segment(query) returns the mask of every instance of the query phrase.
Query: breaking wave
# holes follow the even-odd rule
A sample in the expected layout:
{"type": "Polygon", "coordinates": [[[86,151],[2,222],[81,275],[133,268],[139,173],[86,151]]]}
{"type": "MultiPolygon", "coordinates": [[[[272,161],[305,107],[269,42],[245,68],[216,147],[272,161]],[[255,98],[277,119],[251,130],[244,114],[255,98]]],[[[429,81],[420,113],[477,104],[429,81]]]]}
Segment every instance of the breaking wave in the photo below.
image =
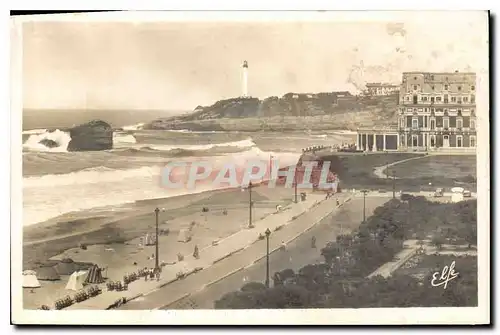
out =
{"type": "MultiPolygon", "coordinates": [[[[130,162],[126,164],[129,168],[113,168],[102,165],[62,174],[48,174],[40,176],[23,177],[23,200],[24,204],[23,215],[23,225],[30,225],[71,212],[118,205],[141,200],[168,197],[191,193],[197,193],[217,188],[209,184],[203,184],[195,189],[167,189],[162,186],[162,169],[169,160],[160,159],[154,164],[150,161],[145,163],[149,165],[130,168],[130,162]]],[[[256,147],[252,147],[242,152],[217,156],[201,157],[196,158],[192,157],[176,158],[180,161],[186,162],[187,166],[197,160],[207,162],[212,166],[212,170],[220,170],[229,163],[235,164],[237,168],[244,168],[247,161],[258,159],[268,163],[271,155],[278,161],[280,166],[288,166],[296,164],[299,157],[299,154],[265,152],[256,147]]],[[[107,152],[103,157],[102,164],[110,164],[110,156],[116,157],[115,153],[107,152]]],[[[133,157],[121,157],[129,162],[133,157]]],[[[153,152],[159,152],[155,149],[143,149],[153,152]]],[[[186,175],[185,170],[180,175],[186,175]]],[[[72,153],[64,153],[68,155],[72,153]]]]}
{"type": "Polygon", "coordinates": [[[201,145],[155,145],[150,147],[157,150],[165,151],[178,150],[199,151],[212,149],[217,148],[231,147],[243,149],[244,148],[249,148],[257,146],[251,137],[247,139],[238,141],[217,143],[201,145]]]}
{"type": "MultiPolygon", "coordinates": [[[[57,129],[53,131],[50,131],[46,129],[32,129],[34,130],[23,131],[22,135],[29,136],[28,139],[23,144],[23,149],[27,151],[58,152],[66,152],[71,139],[70,133],[57,129]]],[[[136,144],[136,139],[133,135],[114,132],[113,135],[113,143],[118,145],[123,144],[136,144]]]]}
{"type": "Polygon", "coordinates": [[[118,132],[114,132],[113,135],[113,144],[119,144],[123,143],[128,144],[134,144],[137,142],[135,137],[133,135],[129,134],[125,134],[118,132]]]}
{"type": "Polygon", "coordinates": [[[66,132],[57,129],[54,131],[48,131],[44,129],[35,129],[37,130],[26,131],[22,133],[26,135],[31,134],[27,140],[23,144],[23,149],[30,151],[40,151],[63,152],[67,152],[68,145],[71,140],[71,136],[66,132]]]}
{"type": "Polygon", "coordinates": [[[136,124],[122,127],[123,130],[126,131],[134,131],[143,129],[145,123],[138,123],[136,124]]]}

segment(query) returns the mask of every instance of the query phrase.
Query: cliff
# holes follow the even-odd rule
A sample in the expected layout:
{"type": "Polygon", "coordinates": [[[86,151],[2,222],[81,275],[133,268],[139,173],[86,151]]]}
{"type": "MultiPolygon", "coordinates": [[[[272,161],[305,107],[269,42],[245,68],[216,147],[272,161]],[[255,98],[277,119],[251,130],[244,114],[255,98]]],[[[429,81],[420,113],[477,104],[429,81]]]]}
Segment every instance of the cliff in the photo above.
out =
{"type": "Polygon", "coordinates": [[[317,94],[301,93],[288,93],[281,97],[269,97],[263,100],[256,98],[235,98],[218,101],[210,106],[198,106],[192,113],[156,120],[146,125],[145,129],[186,129],[199,131],[204,130],[238,130],[242,131],[289,130],[307,129],[311,127],[323,129],[342,129],[368,125],[385,124],[395,121],[396,115],[398,98],[397,94],[383,97],[365,96],[355,96],[347,92],[326,92],[317,94]]]}
{"type": "Polygon", "coordinates": [[[89,122],[69,129],[68,131],[71,137],[71,141],[69,142],[67,150],[70,151],[90,151],[107,150],[113,148],[113,130],[109,124],[100,120],[94,120],[89,122]]]}

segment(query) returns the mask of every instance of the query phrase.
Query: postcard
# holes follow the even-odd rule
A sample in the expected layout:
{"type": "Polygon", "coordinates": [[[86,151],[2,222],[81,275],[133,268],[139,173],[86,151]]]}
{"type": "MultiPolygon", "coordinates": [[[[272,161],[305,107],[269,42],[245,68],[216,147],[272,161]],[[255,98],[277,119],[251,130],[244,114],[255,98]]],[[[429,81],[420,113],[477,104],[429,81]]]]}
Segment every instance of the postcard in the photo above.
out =
{"type": "Polygon", "coordinates": [[[11,18],[12,212],[11,232],[12,322],[16,324],[134,324],[149,325],[200,324],[363,325],[386,324],[490,324],[489,111],[489,14],[485,11],[243,12],[130,12],[19,16],[11,18]]]}

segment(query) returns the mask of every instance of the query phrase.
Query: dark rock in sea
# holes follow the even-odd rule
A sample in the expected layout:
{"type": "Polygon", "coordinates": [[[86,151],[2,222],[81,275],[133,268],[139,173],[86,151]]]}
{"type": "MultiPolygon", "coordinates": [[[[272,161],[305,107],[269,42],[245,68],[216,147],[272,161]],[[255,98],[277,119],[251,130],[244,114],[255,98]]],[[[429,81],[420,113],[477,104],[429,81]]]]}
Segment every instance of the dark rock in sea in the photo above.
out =
{"type": "Polygon", "coordinates": [[[47,147],[50,148],[58,147],[59,145],[56,141],[48,139],[43,139],[38,143],[42,144],[47,147]]]}
{"type": "Polygon", "coordinates": [[[94,120],[87,123],[69,129],[71,139],[67,149],[69,151],[95,151],[113,149],[113,129],[109,124],[101,120],[94,120]]]}

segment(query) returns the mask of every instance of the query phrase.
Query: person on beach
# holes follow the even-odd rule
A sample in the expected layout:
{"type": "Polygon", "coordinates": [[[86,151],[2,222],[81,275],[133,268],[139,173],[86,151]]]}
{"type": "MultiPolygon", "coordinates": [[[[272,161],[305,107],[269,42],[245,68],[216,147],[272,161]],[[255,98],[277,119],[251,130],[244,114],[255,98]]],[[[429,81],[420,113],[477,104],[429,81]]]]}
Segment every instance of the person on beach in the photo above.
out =
{"type": "Polygon", "coordinates": [[[311,242],[312,248],[316,248],[316,239],[314,235],[311,240],[311,242]]]}
{"type": "Polygon", "coordinates": [[[282,251],[286,251],[286,245],[284,241],[282,241],[281,245],[281,249],[282,251]]]}

